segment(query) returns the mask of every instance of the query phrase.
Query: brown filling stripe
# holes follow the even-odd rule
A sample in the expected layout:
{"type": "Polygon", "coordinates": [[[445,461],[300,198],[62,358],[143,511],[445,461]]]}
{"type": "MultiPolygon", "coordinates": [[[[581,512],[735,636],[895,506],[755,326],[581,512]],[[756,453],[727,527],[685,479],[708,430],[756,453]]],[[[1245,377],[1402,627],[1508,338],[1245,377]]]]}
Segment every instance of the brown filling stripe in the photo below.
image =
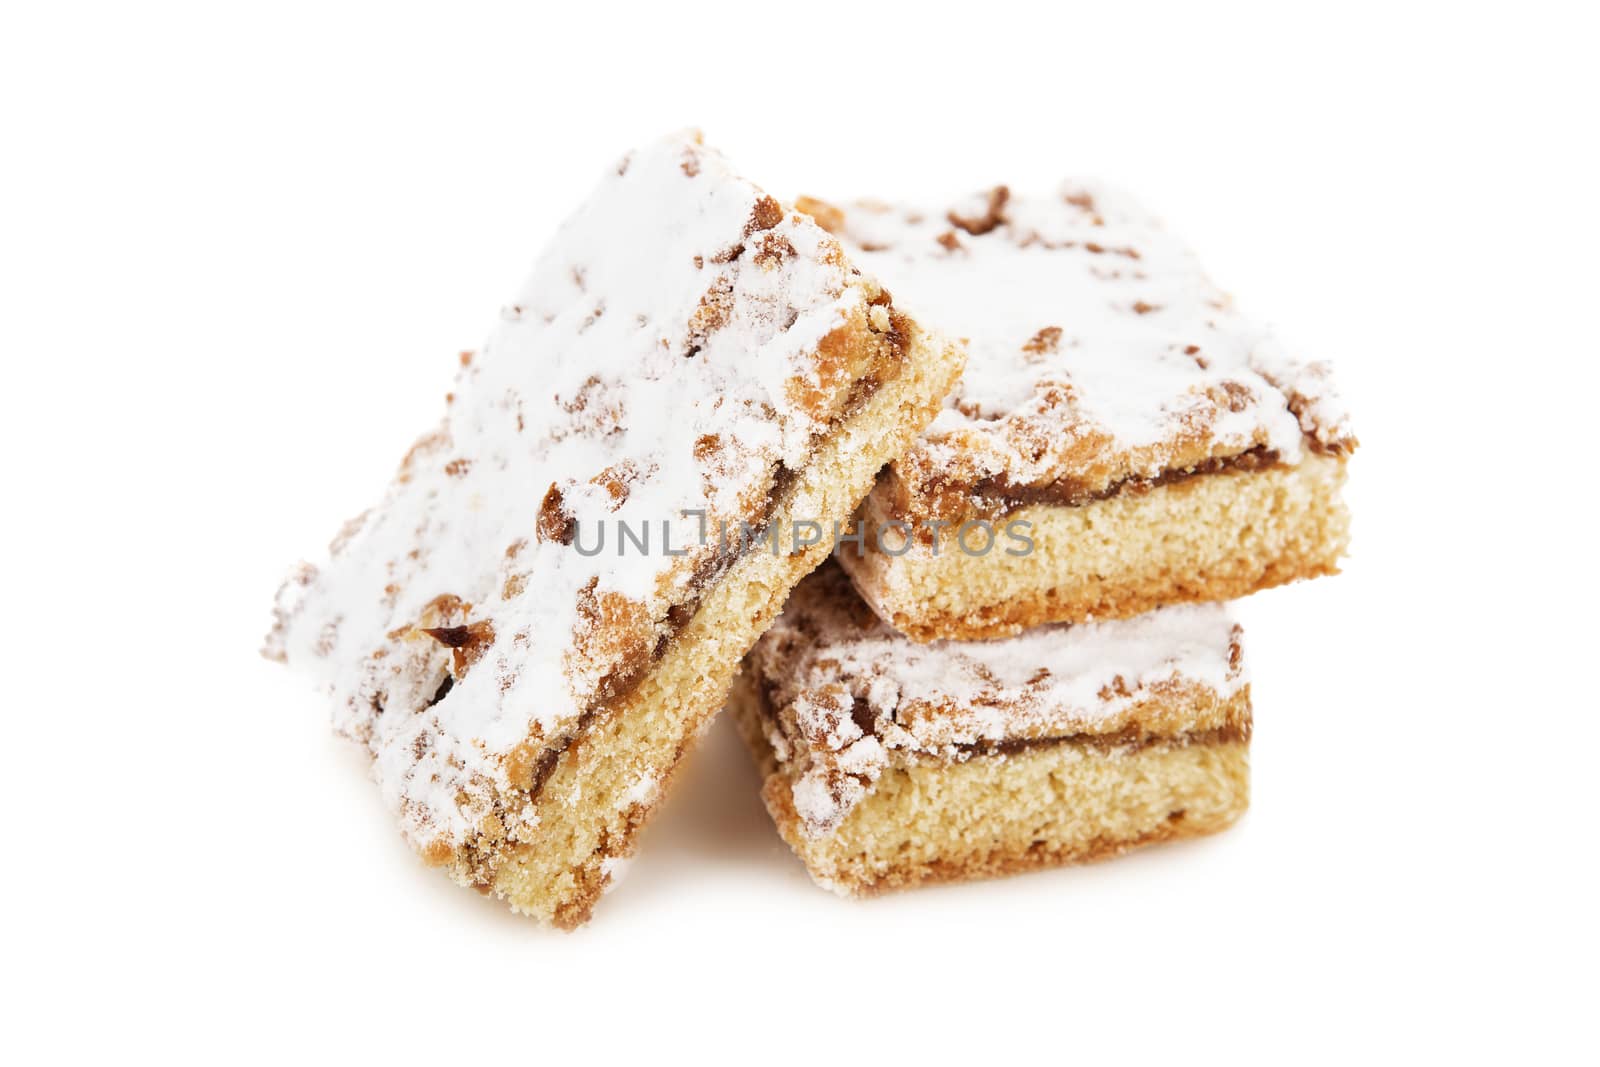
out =
{"type": "Polygon", "coordinates": [[[1027,751],[1071,745],[1086,748],[1101,754],[1113,752],[1136,752],[1158,745],[1206,745],[1248,742],[1252,733],[1252,723],[1246,722],[1200,731],[1188,731],[1171,735],[1151,734],[1134,725],[1110,734],[1078,734],[1032,739],[1011,739],[998,742],[984,742],[954,746],[962,753],[985,757],[1003,756],[1027,751]]]}
{"type": "MultiPolygon", "coordinates": [[[[1129,476],[1104,487],[1090,487],[1077,478],[1065,477],[1044,485],[1016,485],[1003,474],[984,478],[971,484],[970,494],[983,503],[1010,509],[1039,504],[1067,507],[1082,506],[1128,493],[1140,493],[1200,476],[1232,472],[1255,472],[1282,465],[1280,453],[1262,445],[1233,456],[1209,458],[1188,468],[1166,470],[1153,477],[1129,476]]],[[[952,488],[954,483],[941,483],[939,488],[952,488]]]]}

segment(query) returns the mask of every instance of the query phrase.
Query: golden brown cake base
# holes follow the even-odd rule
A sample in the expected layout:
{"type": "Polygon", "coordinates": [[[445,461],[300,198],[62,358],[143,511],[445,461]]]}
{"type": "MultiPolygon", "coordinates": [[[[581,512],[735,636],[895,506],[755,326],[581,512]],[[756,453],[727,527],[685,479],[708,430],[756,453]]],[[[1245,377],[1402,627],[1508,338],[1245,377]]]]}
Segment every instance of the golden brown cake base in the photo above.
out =
{"type": "MultiPolygon", "coordinates": [[[[1077,506],[1039,505],[1021,507],[991,521],[996,531],[1023,520],[1035,548],[1027,555],[1014,556],[997,547],[983,555],[966,555],[947,537],[936,556],[920,542],[899,558],[880,551],[869,536],[862,556],[849,544],[837,553],[858,590],[882,618],[914,640],[994,638],[1045,623],[1133,617],[1165,604],[1232,599],[1293,580],[1333,574],[1348,542],[1348,514],[1340,495],[1346,472],[1345,458],[1309,453],[1297,465],[1197,475],[1141,491],[1128,491],[1077,506]]],[[[891,518],[875,493],[857,514],[872,530],[891,518]]]]}
{"type": "Polygon", "coordinates": [[[762,796],[781,834],[820,885],[856,896],[932,883],[986,878],[1106,858],[1145,844],[1215,833],[1233,824],[1249,806],[1248,690],[1237,693],[1223,713],[1226,719],[1245,725],[1186,737],[1120,746],[1083,739],[1033,745],[994,755],[973,755],[962,763],[920,754],[897,759],[831,835],[808,837],[793,801],[793,782],[767,740],[759,696],[747,672],[735,687],[732,704],[740,729],[764,777],[762,796]]]}
{"type": "MultiPolygon", "coordinates": [[[[540,819],[533,832],[502,853],[489,888],[518,911],[569,929],[584,922],[609,882],[611,863],[632,853],[635,834],[665,791],[691,737],[704,728],[723,701],[739,662],[780,610],[786,591],[825,560],[831,543],[827,540],[794,555],[775,555],[759,544],[717,581],[691,620],[635,689],[610,707],[559,756],[540,790],[540,819]],[[640,780],[656,782],[647,796],[638,796],[640,780]]],[[[774,517],[784,545],[791,543],[788,530],[795,521],[841,522],[871,487],[875,475],[932,418],[961,369],[960,352],[917,330],[911,339],[904,371],[883,385],[823,443],[774,517]]]]}

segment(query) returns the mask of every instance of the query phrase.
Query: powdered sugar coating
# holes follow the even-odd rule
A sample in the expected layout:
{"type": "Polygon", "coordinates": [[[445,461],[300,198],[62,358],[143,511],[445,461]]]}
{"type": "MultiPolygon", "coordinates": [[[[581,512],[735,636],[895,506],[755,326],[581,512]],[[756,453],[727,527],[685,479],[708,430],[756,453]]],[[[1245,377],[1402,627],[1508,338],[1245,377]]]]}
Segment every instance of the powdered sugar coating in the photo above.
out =
{"type": "Polygon", "coordinates": [[[834,332],[866,319],[877,290],[845,263],[835,239],[738,176],[693,133],[667,139],[619,162],[557,235],[482,350],[465,355],[444,422],[414,447],[381,504],[341,533],[323,565],[299,569],[285,585],[268,651],[313,676],[333,696],[337,728],[369,746],[383,792],[416,847],[440,860],[481,834],[515,841],[520,827],[538,817],[526,794],[536,767],[579,729],[584,715],[612,697],[673,633],[671,613],[724,566],[715,539],[699,544],[702,523],[759,518],[782,469],[800,467],[854,384],[818,355],[834,332]],[[581,555],[569,541],[575,523],[580,544],[619,522],[650,527],[655,551],[581,555]],[[673,556],[661,550],[662,523],[669,527],[673,556]]]}
{"type": "Polygon", "coordinates": [[[896,752],[962,760],[975,749],[1080,736],[1116,737],[1133,731],[1172,737],[1195,727],[1204,709],[1236,694],[1249,682],[1242,659],[1240,630],[1222,604],[1177,605],[1125,620],[1037,628],[1006,640],[915,644],[879,620],[852,590],[842,570],[831,561],[796,588],[777,624],[763,637],[746,662],[761,691],[769,742],[779,762],[795,766],[794,805],[809,834],[831,833],[866,794],[896,752]],[[1168,702],[1187,718],[1152,719],[1150,698],[1182,690],[1205,700],[1168,702]]]}
{"type": "Polygon", "coordinates": [[[1294,464],[1307,446],[1328,452],[1347,452],[1356,444],[1325,365],[1296,362],[1267,329],[1243,316],[1205,276],[1191,253],[1122,193],[1095,183],[1069,182],[1051,196],[1015,196],[1004,187],[941,208],[908,207],[861,201],[843,208],[804,198],[800,204],[843,240],[849,255],[893,291],[899,304],[969,341],[969,359],[963,380],[912,452],[894,464],[896,510],[914,518],[962,507],[941,490],[948,486],[1028,490],[1061,485],[1092,496],[1129,479],[1146,479],[1259,449],[1294,464]]]}

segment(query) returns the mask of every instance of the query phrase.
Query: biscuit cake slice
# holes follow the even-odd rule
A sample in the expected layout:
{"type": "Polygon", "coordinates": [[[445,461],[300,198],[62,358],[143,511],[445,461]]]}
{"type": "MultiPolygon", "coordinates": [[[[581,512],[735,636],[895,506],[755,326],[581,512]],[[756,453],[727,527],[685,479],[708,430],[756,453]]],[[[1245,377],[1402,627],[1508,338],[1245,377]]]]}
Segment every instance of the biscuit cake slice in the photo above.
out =
{"type": "Polygon", "coordinates": [[[1248,805],[1251,709],[1238,629],[1222,604],[1178,605],[1127,620],[1036,628],[1016,637],[992,641],[916,643],[886,626],[856,594],[844,573],[831,561],[799,585],[777,623],[748,656],[729,703],[763,777],[763,798],[781,833],[819,884],[845,895],[864,895],[928,883],[987,877],[1103,858],[1140,845],[1216,832],[1235,822],[1248,805]]]}
{"type": "Polygon", "coordinates": [[[843,546],[841,557],[863,595],[892,624],[916,639],[994,637],[1049,622],[1130,616],[1172,602],[1230,599],[1294,579],[1334,573],[1349,536],[1341,489],[1356,441],[1326,365],[1293,358],[1271,332],[1241,314],[1205,276],[1190,251],[1126,196],[1102,186],[1071,181],[1049,195],[1013,195],[1003,186],[975,198],[932,208],[800,201],[844,243],[853,260],[893,290],[902,306],[969,342],[969,366],[930,429],[885,471],[861,512],[869,533],[862,547],[843,546]]]}
{"type": "Polygon", "coordinates": [[[443,420],[412,447],[380,502],[340,532],[324,561],[297,569],[281,590],[266,653],[310,676],[332,697],[336,728],[370,750],[375,776],[407,839],[428,863],[532,916],[568,928],[585,921],[692,739],[722,702],[738,662],[775,615],[791,587],[826,556],[834,524],[847,520],[879,469],[928,423],[960,370],[961,350],[925,332],[847,260],[836,238],[738,175],[695,134],[683,134],[622,158],[557,234],[482,349],[464,355],[443,420]]]}

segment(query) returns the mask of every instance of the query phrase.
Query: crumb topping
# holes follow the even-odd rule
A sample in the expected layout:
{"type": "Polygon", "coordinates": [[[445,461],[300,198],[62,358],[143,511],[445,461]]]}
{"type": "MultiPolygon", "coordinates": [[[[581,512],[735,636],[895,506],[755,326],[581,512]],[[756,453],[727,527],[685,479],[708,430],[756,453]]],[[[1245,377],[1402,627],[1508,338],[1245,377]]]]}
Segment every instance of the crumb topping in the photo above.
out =
{"type": "Polygon", "coordinates": [[[1128,620],[1038,628],[998,641],[913,643],[879,620],[854,592],[844,571],[832,560],[797,587],[778,621],[751,653],[746,664],[760,687],[769,743],[780,762],[794,765],[794,804],[809,834],[830,834],[863,797],[896,754],[958,759],[1016,744],[1064,738],[1095,738],[1118,744],[1212,729],[1217,708],[1247,684],[1239,629],[1222,604],[1174,605],[1128,620]],[[1150,704],[1152,697],[1186,693],[1187,698],[1150,704]]]}
{"type": "Polygon", "coordinates": [[[966,373],[941,414],[908,454],[893,464],[877,495],[903,518],[957,518],[984,505],[965,490],[985,481],[1033,491],[1064,481],[1083,495],[1255,450],[1273,452],[1284,464],[1297,462],[1304,449],[1344,455],[1357,445],[1325,364],[1299,361],[1266,329],[1237,312],[1229,298],[1206,278],[1192,254],[1126,196],[1100,186],[1072,181],[1052,195],[1024,196],[1002,185],[938,211],[863,201],[841,206],[805,197],[797,204],[842,240],[852,259],[894,291],[899,304],[969,341],[966,373]]]}
{"type": "Polygon", "coordinates": [[[369,746],[383,792],[415,847],[437,862],[460,864],[463,850],[490,850],[512,841],[539,816],[528,794],[596,708],[628,689],[683,621],[701,587],[718,573],[717,542],[697,543],[705,526],[759,520],[848,400],[859,376],[834,357],[844,338],[864,334],[881,293],[844,260],[837,239],[737,175],[693,133],[633,153],[608,171],[588,201],[564,224],[484,346],[462,356],[444,421],[411,450],[381,503],[346,529],[323,562],[298,568],[281,591],[266,653],[314,676],[333,697],[337,728],[369,746]],[[602,520],[649,531],[658,546],[666,522],[674,552],[582,553],[602,520]]]}

